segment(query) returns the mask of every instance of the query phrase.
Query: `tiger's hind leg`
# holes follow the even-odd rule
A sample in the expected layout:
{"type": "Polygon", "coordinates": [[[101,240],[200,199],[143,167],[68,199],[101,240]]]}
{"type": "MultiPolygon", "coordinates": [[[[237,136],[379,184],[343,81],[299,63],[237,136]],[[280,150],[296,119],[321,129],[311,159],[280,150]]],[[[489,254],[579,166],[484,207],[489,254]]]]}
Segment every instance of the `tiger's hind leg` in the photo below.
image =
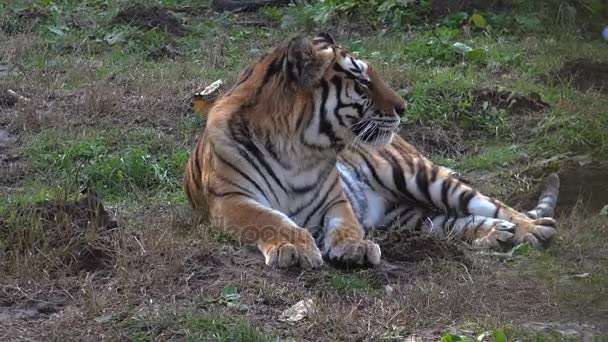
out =
{"type": "Polygon", "coordinates": [[[459,216],[429,211],[406,204],[402,204],[396,209],[400,213],[398,217],[387,217],[392,220],[390,226],[396,226],[410,230],[420,230],[436,236],[453,237],[461,239],[470,243],[475,247],[488,248],[499,248],[509,243],[515,235],[515,224],[505,220],[476,215],[459,216]]]}
{"type": "Polygon", "coordinates": [[[536,218],[531,217],[544,216],[552,211],[555,206],[559,189],[559,180],[556,175],[549,177],[546,190],[547,196],[541,196],[541,202],[534,213],[527,214],[520,212],[496,199],[484,195],[469,185],[456,178],[443,168],[436,165],[421,155],[410,145],[399,137],[395,137],[390,145],[378,151],[364,150],[358,154],[362,160],[374,160],[376,165],[374,178],[382,187],[390,189],[396,201],[400,196],[411,203],[439,212],[462,217],[477,216],[503,220],[515,224],[515,232],[511,243],[516,244],[527,242],[538,248],[548,243],[556,233],[554,219],[546,217],[536,218]]]}

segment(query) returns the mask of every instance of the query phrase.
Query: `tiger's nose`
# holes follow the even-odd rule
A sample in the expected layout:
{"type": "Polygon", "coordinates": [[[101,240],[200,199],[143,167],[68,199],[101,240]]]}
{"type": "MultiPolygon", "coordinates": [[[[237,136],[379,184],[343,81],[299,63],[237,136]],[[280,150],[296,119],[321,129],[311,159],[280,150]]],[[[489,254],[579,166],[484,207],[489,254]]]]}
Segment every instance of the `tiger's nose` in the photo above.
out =
{"type": "Polygon", "coordinates": [[[407,105],[404,101],[403,103],[396,105],[395,105],[394,109],[396,114],[400,116],[404,114],[407,108],[407,105]]]}

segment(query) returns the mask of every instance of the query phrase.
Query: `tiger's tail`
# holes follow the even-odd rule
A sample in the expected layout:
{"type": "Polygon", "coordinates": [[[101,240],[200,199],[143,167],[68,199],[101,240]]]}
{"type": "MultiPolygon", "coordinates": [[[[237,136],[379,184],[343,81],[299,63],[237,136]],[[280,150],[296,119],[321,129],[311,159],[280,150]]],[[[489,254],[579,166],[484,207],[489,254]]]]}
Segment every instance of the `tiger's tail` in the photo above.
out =
{"type": "Polygon", "coordinates": [[[553,217],[557,203],[558,199],[560,184],[560,180],[557,174],[553,173],[545,180],[544,188],[539,198],[537,206],[533,209],[527,212],[526,213],[528,217],[535,219],[545,217],[553,217]]]}

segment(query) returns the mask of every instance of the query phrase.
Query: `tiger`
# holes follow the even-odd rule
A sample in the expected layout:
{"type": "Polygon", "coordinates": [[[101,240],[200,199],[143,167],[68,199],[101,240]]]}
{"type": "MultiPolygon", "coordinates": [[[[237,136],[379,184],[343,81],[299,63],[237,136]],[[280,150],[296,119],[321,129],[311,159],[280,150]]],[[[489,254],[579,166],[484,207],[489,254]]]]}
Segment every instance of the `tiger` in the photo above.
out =
{"type": "Polygon", "coordinates": [[[325,263],[369,267],[381,263],[381,247],[370,239],[371,232],[377,229],[396,228],[458,238],[480,248],[502,248],[527,242],[538,248],[546,246],[556,233],[556,221],[551,217],[557,201],[559,182],[557,175],[550,175],[537,207],[527,213],[520,212],[498,200],[482,194],[448,169],[434,164],[413,146],[397,134],[407,102],[381,78],[373,65],[359,58],[342,47],[326,32],[311,37],[299,36],[276,46],[244,70],[231,88],[218,98],[206,114],[206,125],[186,164],[183,187],[194,213],[208,214],[210,225],[236,235],[243,244],[257,247],[268,266],[281,268],[298,267],[304,269],[319,268],[325,263]]]}

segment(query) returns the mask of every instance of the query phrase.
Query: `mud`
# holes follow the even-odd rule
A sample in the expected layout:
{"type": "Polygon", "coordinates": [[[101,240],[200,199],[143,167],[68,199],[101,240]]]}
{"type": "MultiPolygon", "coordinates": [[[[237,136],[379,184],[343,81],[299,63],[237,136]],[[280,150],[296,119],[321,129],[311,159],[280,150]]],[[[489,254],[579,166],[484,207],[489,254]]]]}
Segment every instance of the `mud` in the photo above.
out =
{"type": "Polygon", "coordinates": [[[560,69],[552,75],[545,77],[546,83],[555,84],[561,82],[570,82],[573,87],[581,91],[587,91],[592,90],[607,94],[608,94],[608,63],[604,62],[599,62],[586,58],[579,58],[565,62],[561,69],[560,69]]]}
{"type": "Polygon", "coordinates": [[[186,31],[186,27],[182,25],[175,14],[165,8],[155,6],[147,7],[141,4],[135,4],[121,11],[113,18],[112,23],[117,24],[129,24],[140,28],[147,29],[159,28],[174,35],[183,35],[186,31]]]}
{"type": "Polygon", "coordinates": [[[431,236],[423,233],[404,231],[390,231],[382,234],[376,240],[380,247],[382,252],[382,257],[389,262],[420,262],[427,259],[440,260],[445,260],[461,262],[466,262],[465,252],[462,248],[456,241],[452,241],[431,236]]]}

